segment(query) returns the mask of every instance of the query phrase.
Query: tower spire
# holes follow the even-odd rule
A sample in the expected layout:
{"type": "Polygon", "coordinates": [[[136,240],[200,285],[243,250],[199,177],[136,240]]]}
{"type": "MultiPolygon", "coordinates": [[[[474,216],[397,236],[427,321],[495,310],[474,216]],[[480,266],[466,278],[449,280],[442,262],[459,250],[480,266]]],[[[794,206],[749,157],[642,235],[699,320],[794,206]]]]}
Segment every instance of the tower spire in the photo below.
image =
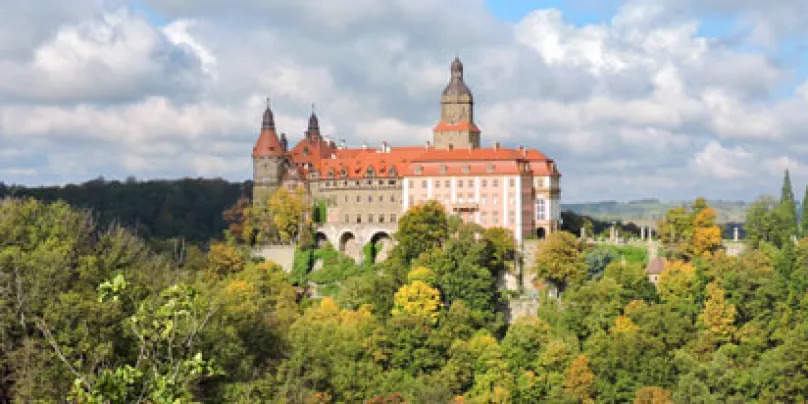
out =
{"type": "Polygon", "coordinates": [[[262,125],[262,130],[275,130],[274,115],[271,109],[270,99],[271,98],[267,97],[267,102],[265,111],[263,116],[262,125]]]}
{"type": "Polygon", "coordinates": [[[315,104],[316,103],[312,102],[311,107],[311,114],[309,118],[308,127],[306,134],[308,138],[320,137],[319,121],[317,116],[315,112],[315,104]]]}

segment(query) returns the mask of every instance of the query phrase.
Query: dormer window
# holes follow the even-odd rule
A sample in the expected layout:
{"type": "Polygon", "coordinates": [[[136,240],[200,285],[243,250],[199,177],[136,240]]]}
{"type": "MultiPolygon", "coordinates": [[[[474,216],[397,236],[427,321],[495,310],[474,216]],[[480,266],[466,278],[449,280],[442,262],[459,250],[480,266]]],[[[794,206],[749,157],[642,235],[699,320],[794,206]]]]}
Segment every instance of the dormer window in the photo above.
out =
{"type": "Polygon", "coordinates": [[[397,172],[395,167],[391,167],[389,170],[389,176],[393,177],[397,176],[397,172]]]}
{"type": "Polygon", "coordinates": [[[343,178],[347,177],[347,170],[343,167],[340,174],[343,178]]]}
{"type": "Polygon", "coordinates": [[[372,165],[367,168],[366,176],[371,178],[375,176],[375,171],[372,165]]]}
{"type": "Polygon", "coordinates": [[[441,165],[440,168],[440,174],[445,175],[447,172],[447,166],[445,165],[441,165]]]}
{"type": "Polygon", "coordinates": [[[468,174],[470,171],[470,165],[467,164],[462,167],[462,172],[468,174]]]}
{"type": "Polygon", "coordinates": [[[423,170],[421,165],[415,167],[415,174],[419,175],[422,174],[423,170]]]}
{"type": "Polygon", "coordinates": [[[489,173],[493,173],[495,170],[495,166],[492,164],[488,164],[487,168],[487,172],[489,173]]]}
{"type": "Polygon", "coordinates": [[[308,156],[309,154],[309,148],[306,146],[304,146],[302,150],[304,156],[308,156]]]}

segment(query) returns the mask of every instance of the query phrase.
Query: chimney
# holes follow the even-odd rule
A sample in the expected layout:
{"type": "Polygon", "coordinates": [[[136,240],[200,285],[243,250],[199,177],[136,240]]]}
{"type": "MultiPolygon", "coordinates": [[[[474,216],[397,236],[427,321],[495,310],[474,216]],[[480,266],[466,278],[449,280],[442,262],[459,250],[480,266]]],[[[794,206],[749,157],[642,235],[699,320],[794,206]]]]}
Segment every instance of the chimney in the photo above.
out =
{"type": "Polygon", "coordinates": [[[525,150],[523,145],[519,145],[518,149],[520,152],[524,152],[524,150],[525,150]]]}
{"type": "Polygon", "coordinates": [[[426,150],[429,150],[431,147],[431,142],[429,141],[427,141],[425,147],[426,150]]]}
{"type": "Polygon", "coordinates": [[[344,139],[340,139],[340,149],[346,149],[346,140],[344,139]]]}
{"type": "Polygon", "coordinates": [[[383,141],[382,144],[381,152],[383,153],[387,153],[388,151],[388,146],[386,141],[383,141]]]}
{"type": "Polygon", "coordinates": [[[500,148],[500,142],[498,141],[496,141],[494,145],[494,150],[497,150],[497,152],[500,148]]]}
{"type": "Polygon", "coordinates": [[[363,143],[362,148],[362,150],[366,150],[368,146],[367,145],[366,143],[363,143]]]}

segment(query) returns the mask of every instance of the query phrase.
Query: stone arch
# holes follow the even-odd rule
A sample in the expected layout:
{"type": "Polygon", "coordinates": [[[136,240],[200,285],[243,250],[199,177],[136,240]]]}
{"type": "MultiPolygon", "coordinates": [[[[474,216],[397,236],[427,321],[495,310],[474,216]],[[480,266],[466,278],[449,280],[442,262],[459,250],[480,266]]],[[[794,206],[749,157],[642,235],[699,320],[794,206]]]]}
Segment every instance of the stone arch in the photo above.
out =
{"type": "Polygon", "coordinates": [[[370,242],[373,246],[374,250],[374,262],[380,262],[384,261],[388,258],[393,247],[393,240],[391,236],[385,231],[377,231],[370,237],[370,242]]]}
{"type": "Polygon", "coordinates": [[[352,258],[357,261],[361,259],[362,253],[362,247],[356,235],[351,231],[344,231],[339,238],[339,251],[340,251],[347,256],[352,258]]]}
{"type": "Polygon", "coordinates": [[[323,232],[317,232],[315,235],[315,244],[317,248],[321,248],[325,247],[328,243],[329,241],[327,235],[323,232]]]}
{"type": "Polygon", "coordinates": [[[545,228],[544,227],[540,227],[536,229],[536,235],[538,239],[542,240],[546,238],[547,234],[547,232],[545,228]]]}

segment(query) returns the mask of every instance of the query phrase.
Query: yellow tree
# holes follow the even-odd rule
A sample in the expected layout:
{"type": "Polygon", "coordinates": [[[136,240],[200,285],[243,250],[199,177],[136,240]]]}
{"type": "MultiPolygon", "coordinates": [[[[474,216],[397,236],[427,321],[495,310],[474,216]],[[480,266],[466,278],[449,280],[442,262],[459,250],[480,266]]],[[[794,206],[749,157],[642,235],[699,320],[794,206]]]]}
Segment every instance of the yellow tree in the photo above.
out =
{"type": "Polygon", "coordinates": [[[691,289],[695,276],[695,269],[691,264],[680,261],[669,261],[665,263],[665,268],[660,276],[658,286],[658,291],[661,298],[667,302],[673,302],[688,301],[693,297],[691,289]]]}
{"type": "Polygon", "coordinates": [[[690,249],[693,255],[698,256],[711,256],[722,248],[721,230],[716,223],[716,214],[714,210],[708,206],[695,213],[693,220],[693,234],[690,249]]]}
{"type": "Polygon", "coordinates": [[[581,403],[595,403],[593,398],[595,393],[594,382],[595,376],[589,366],[588,358],[582,354],[573,360],[566,372],[566,376],[564,386],[567,394],[581,403]]]}
{"type": "Polygon", "coordinates": [[[409,316],[420,319],[427,324],[434,324],[438,318],[438,310],[441,306],[440,299],[440,292],[436,289],[431,287],[423,281],[415,280],[410,284],[402,286],[395,294],[394,299],[394,307],[391,312],[395,316],[409,316]]]}
{"type": "Polygon", "coordinates": [[[722,339],[727,339],[733,335],[735,331],[734,325],[737,309],[732,303],[726,301],[725,294],[725,290],[720,287],[717,282],[711,282],[707,287],[707,299],[704,309],[699,317],[700,320],[707,330],[722,339]]]}
{"type": "Polygon", "coordinates": [[[618,316],[615,321],[615,324],[612,329],[612,332],[616,334],[622,333],[629,334],[633,334],[639,332],[640,328],[628,317],[624,316],[618,316]]]}
{"type": "Polygon", "coordinates": [[[236,247],[225,243],[218,242],[211,244],[209,252],[207,256],[208,262],[208,271],[219,276],[224,276],[241,271],[244,267],[245,261],[245,255],[236,247]]]}
{"type": "Polygon", "coordinates": [[[634,404],[674,404],[671,392],[660,387],[654,386],[649,386],[638,389],[635,396],[634,404]]]}
{"type": "Polygon", "coordinates": [[[436,280],[436,274],[430,269],[422,266],[414,269],[409,272],[407,276],[408,282],[421,281],[430,285],[434,285],[436,280]]]}
{"type": "Polygon", "coordinates": [[[581,254],[577,238],[570,233],[561,231],[550,235],[542,242],[536,259],[535,268],[536,275],[541,278],[553,282],[562,292],[568,284],[582,281],[586,276],[586,264],[581,254]]]}
{"type": "Polygon", "coordinates": [[[280,242],[286,243],[294,241],[299,234],[304,220],[305,206],[305,192],[301,187],[293,192],[290,192],[284,188],[280,188],[269,199],[268,206],[274,226],[277,231],[280,242]]]}

